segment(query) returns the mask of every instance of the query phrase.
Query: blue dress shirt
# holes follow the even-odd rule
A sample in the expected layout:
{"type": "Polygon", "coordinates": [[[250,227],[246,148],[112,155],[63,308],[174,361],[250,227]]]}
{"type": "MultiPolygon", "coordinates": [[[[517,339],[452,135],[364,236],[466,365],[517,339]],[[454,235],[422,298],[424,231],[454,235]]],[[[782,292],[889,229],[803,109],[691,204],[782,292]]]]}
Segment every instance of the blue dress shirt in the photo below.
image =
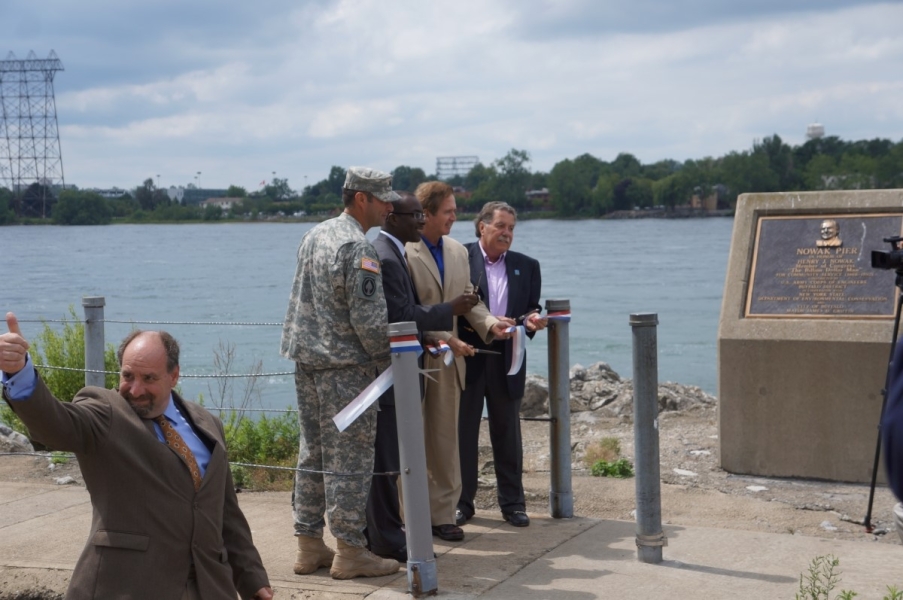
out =
{"type": "Polygon", "coordinates": [[[26,354],[26,360],[25,367],[15,374],[10,376],[4,371],[0,376],[0,381],[7,391],[7,395],[10,400],[17,401],[24,400],[30,397],[34,391],[36,384],[36,374],[29,354],[26,354]]]}
{"type": "Polygon", "coordinates": [[[429,250],[436,262],[440,276],[440,281],[444,284],[444,271],[443,248],[443,238],[441,237],[435,246],[428,240],[425,237],[421,236],[423,241],[429,250]]]}
{"type": "MultiPolygon", "coordinates": [[[[173,426],[191,450],[195,457],[202,477],[205,473],[211,455],[210,451],[178,409],[178,408],[171,395],[170,396],[169,403],[163,415],[173,426]]],[[[159,424],[153,421],[153,426],[156,433],[157,437],[161,442],[165,443],[165,438],[159,424]]]]}

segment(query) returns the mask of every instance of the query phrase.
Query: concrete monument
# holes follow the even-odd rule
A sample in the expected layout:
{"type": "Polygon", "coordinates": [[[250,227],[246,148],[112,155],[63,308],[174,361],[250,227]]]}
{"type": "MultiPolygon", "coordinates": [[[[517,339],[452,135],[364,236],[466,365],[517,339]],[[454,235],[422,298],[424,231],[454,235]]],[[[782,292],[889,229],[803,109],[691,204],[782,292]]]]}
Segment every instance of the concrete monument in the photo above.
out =
{"type": "Polygon", "coordinates": [[[874,269],[871,265],[872,250],[890,251],[891,246],[882,239],[903,234],[903,190],[876,190],[797,193],[745,194],[738,199],[718,334],[719,405],[721,466],[729,472],[755,475],[814,478],[867,483],[872,473],[885,377],[891,349],[892,330],[899,297],[894,270],[874,269]]]}

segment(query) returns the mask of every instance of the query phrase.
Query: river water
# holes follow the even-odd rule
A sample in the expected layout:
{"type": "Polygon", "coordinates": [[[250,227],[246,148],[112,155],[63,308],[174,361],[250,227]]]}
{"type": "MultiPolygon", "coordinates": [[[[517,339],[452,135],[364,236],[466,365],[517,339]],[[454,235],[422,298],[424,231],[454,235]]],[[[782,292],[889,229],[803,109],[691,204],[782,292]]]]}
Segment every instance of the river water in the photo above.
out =
{"type": "MultiPolygon", "coordinates": [[[[269,408],[294,406],[293,377],[277,374],[292,371],[293,364],[278,355],[280,335],[300,238],[313,224],[246,223],[238,224],[128,225],[93,227],[0,227],[0,259],[3,265],[0,287],[0,312],[13,311],[23,321],[63,319],[72,305],[80,318],[82,296],[105,296],[106,341],[116,343],[133,327],[130,321],[153,321],[167,324],[138,324],[143,328],[165,328],[182,342],[182,374],[213,374],[214,349],[222,342],[236,345],[232,373],[247,373],[253,363],[261,360],[264,373],[261,403],[269,408]],[[194,322],[258,323],[262,325],[207,325],[194,322]]],[[[523,221],[516,226],[513,248],[537,258],[541,262],[544,298],[563,298],[571,301],[570,365],[605,361],[624,377],[632,377],[630,313],[657,312],[659,380],[697,385],[711,393],[717,392],[716,336],[733,221],[727,218],[661,220],[523,221]]],[[[540,332],[528,345],[528,372],[547,375],[546,333],[540,332]]],[[[182,378],[181,387],[187,398],[211,397],[209,379],[182,378]]],[[[455,225],[451,235],[462,242],[473,241],[473,224],[466,220],[455,225]]],[[[22,326],[25,337],[33,337],[43,325],[26,321],[22,326]]],[[[235,380],[236,393],[243,387],[242,380],[235,380]]]]}

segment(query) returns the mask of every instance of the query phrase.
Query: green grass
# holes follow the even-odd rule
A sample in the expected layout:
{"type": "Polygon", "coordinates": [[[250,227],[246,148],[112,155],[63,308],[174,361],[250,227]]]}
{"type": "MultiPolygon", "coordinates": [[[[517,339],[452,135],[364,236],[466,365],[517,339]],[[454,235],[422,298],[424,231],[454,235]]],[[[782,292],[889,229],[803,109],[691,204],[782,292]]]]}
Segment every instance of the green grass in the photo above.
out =
{"type": "Polygon", "coordinates": [[[591,471],[593,476],[601,477],[628,478],[634,476],[634,472],[632,464],[626,458],[621,458],[613,462],[600,460],[593,464],[591,471]]]}
{"type": "MultiPolygon", "coordinates": [[[[235,412],[230,412],[228,417],[223,419],[224,423],[226,442],[230,462],[281,466],[295,468],[300,438],[300,434],[297,417],[292,412],[269,418],[263,415],[257,420],[242,416],[235,412]]],[[[290,490],[294,476],[294,471],[253,468],[233,465],[232,470],[234,482],[237,487],[270,490],[290,490]]]]}

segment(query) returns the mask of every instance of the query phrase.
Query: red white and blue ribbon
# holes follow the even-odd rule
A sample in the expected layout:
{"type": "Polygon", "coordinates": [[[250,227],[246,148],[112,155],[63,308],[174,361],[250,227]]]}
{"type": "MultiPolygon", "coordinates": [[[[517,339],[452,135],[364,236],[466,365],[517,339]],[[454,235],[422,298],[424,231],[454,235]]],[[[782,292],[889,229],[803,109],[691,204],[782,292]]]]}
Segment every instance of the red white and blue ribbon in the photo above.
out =
{"type": "Polygon", "coordinates": [[[382,373],[353,400],[334,416],[333,420],[341,433],[343,431],[392,386],[394,382],[392,365],[391,365],[382,373]]]}
{"type": "Polygon", "coordinates": [[[524,361],[526,341],[526,333],[524,325],[508,327],[505,331],[512,334],[512,360],[508,375],[513,375],[520,371],[524,361]]]}
{"type": "Polygon", "coordinates": [[[560,311],[554,311],[548,312],[545,318],[549,320],[565,322],[570,322],[571,318],[571,314],[570,310],[564,310],[560,311]]]}
{"type": "MultiPolygon", "coordinates": [[[[353,400],[334,416],[333,420],[339,431],[343,431],[380,397],[394,385],[393,369],[391,365],[382,373],[353,400]]],[[[390,349],[391,353],[414,352],[419,356],[424,351],[416,335],[403,335],[390,338],[390,349]]]]}
{"type": "Polygon", "coordinates": [[[429,352],[435,357],[442,355],[444,355],[443,363],[447,366],[451,365],[454,359],[454,354],[448,344],[444,341],[440,339],[438,346],[430,345],[426,346],[429,352]]]}
{"type": "Polygon", "coordinates": [[[418,357],[423,351],[421,344],[415,335],[404,335],[390,338],[390,349],[392,353],[409,352],[415,352],[418,357]]]}

